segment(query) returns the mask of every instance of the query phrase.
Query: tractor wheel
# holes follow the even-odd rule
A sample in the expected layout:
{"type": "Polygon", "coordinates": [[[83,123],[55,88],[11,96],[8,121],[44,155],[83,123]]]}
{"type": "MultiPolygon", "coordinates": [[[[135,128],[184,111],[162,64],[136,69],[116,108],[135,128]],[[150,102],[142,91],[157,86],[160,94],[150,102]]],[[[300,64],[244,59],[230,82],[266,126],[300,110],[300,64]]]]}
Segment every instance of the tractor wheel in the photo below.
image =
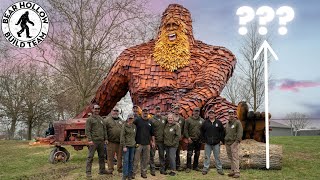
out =
{"type": "Polygon", "coordinates": [[[61,147],[56,147],[50,152],[49,157],[49,162],[53,164],[55,164],[59,162],[63,162],[64,163],[68,161],[70,157],[70,154],[65,148],[61,147]]]}
{"type": "Polygon", "coordinates": [[[49,156],[49,158],[48,159],[50,163],[54,164],[54,155],[58,150],[57,146],[56,148],[55,146],[50,153],[49,156]]]}
{"type": "Polygon", "coordinates": [[[67,149],[63,147],[59,147],[59,150],[64,152],[66,155],[66,162],[69,160],[70,156],[70,154],[67,149]]]}

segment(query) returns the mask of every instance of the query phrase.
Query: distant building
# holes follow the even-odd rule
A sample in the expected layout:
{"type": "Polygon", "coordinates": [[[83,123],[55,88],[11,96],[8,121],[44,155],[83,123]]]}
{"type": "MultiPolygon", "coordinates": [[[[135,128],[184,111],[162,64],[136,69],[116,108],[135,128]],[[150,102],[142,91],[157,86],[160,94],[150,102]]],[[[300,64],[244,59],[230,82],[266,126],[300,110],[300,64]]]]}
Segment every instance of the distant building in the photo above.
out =
{"type": "Polygon", "coordinates": [[[297,136],[320,136],[320,129],[299,129],[301,130],[297,130],[297,136]]]}
{"type": "Polygon", "coordinates": [[[282,124],[278,122],[274,121],[270,121],[270,125],[269,126],[271,130],[270,132],[270,136],[292,136],[292,131],[291,127],[287,126],[289,125],[282,124]]]}

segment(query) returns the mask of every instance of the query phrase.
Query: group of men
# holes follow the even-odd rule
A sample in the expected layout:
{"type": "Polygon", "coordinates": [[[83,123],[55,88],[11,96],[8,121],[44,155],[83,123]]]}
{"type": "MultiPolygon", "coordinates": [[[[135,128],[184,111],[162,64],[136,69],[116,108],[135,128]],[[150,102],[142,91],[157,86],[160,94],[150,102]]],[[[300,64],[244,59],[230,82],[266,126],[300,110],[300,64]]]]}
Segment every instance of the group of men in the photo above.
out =
{"type": "MultiPolygon", "coordinates": [[[[180,160],[181,143],[183,138],[187,140],[187,163],[185,171],[188,173],[192,170],[201,171],[199,167],[199,160],[201,145],[205,142],[205,156],[202,174],[206,175],[209,170],[211,153],[213,152],[217,171],[220,175],[224,175],[220,158],[220,145],[225,143],[228,157],[231,162],[231,171],[228,176],[236,178],[240,178],[239,163],[239,144],[242,138],[242,125],[235,117],[235,112],[229,109],[229,120],[225,128],[221,122],[216,118],[213,110],[208,111],[208,119],[204,120],[200,115],[200,108],[194,108],[192,116],[185,120],[179,113],[180,107],[175,105],[172,110],[167,116],[163,116],[160,107],[156,106],[154,115],[150,117],[148,108],[143,108],[140,116],[138,106],[133,106],[133,112],[132,117],[128,117],[127,121],[133,119],[135,135],[133,143],[135,142],[134,155],[131,160],[125,159],[124,164],[131,166],[129,161],[133,161],[133,165],[132,172],[128,172],[127,165],[124,170],[123,179],[134,179],[137,172],[139,163],[140,163],[140,172],[142,178],[147,178],[147,173],[148,165],[150,165],[150,173],[153,177],[156,175],[154,158],[156,150],[158,150],[161,174],[167,174],[166,170],[170,169],[170,175],[174,177],[176,170],[180,171],[184,170],[181,165],[180,160]],[[194,156],[193,165],[192,162],[192,156],[194,156]]],[[[117,169],[120,174],[122,171],[122,154],[133,148],[127,146],[120,142],[121,132],[125,128],[125,123],[119,116],[119,110],[117,107],[113,108],[111,115],[104,119],[99,114],[101,108],[97,105],[93,106],[92,114],[88,119],[86,125],[86,133],[89,143],[89,151],[87,161],[86,171],[87,177],[91,177],[91,170],[94,153],[97,150],[99,158],[99,174],[112,174],[114,170],[113,157],[116,152],[117,155],[117,169]],[[104,144],[107,144],[107,153],[109,157],[107,161],[108,167],[106,171],[104,160],[104,144]]]]}

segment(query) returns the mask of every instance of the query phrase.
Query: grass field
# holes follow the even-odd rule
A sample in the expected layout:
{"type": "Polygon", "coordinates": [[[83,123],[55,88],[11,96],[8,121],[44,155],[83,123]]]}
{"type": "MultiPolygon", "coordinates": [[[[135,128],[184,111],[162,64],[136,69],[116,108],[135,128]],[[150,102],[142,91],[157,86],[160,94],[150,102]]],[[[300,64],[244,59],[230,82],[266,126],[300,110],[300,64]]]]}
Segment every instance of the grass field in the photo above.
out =
{"type": "MultiPolygon", "coordinates": [[[[28,142],[22,141],[6,141],[0,140],[0,180],[13,179],[64,179],[68,180],[79,179],[85,179],[85,165],[87,150],[77,151],[73,150],[71,147],[67,147],[71,154],[71,160],[64,164],[62,163],[54,165],[48,163],[48,156],[52,148],[48,146],[40,146],[32,147],[28,145],[28,142]]],[[[270,139],[270,143],[283,145],[283,166],[282,170],[241,170],[241,179],[298,179],[296,180],[313,179],[315,180],[320,179],[320,136],[309,136],[307,137],[273,137],[270,139]]],[[[166,179],[173,180],[182,179],[186,180],[191,179],[219,179],[234,179],[232,178],[228,178],[227,175],[223,176],[218,175],[215,170],[211,170],[208,175],[204,176],[199,172],[193,172],[188,174],[183,172],[178,172],[178,176],[172,177],[161,175],[157,172],[156,178],[151,178],[150,174],[147,178],[154,179],[166,179]]],[[[98,168],[97,158],[95,156],[93,170],[93,179],[121,179],[119,174],[115,174],[112,176],[101,176],[97,174],[98,168]]]]}

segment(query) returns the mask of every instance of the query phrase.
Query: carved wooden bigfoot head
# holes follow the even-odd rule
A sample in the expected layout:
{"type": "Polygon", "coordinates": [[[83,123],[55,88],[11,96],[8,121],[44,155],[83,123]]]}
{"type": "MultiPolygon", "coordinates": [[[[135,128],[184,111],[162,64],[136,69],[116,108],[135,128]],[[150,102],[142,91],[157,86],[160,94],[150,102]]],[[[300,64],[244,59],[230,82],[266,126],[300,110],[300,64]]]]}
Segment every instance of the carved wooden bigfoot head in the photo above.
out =
{"type": "Polygon", "coordinates": [[[153,55],[156,62],[162,67],[170,71],[178,70],[178,68],[182,68],[189,64],[190,56],[190,47],[193,45],[194,41],[192,30],[192,24],[191,15],[189,11],[182,6],[175,4],[170,4],[163,14],[160,27],[158,37],[155,46],[153,55]]]}

